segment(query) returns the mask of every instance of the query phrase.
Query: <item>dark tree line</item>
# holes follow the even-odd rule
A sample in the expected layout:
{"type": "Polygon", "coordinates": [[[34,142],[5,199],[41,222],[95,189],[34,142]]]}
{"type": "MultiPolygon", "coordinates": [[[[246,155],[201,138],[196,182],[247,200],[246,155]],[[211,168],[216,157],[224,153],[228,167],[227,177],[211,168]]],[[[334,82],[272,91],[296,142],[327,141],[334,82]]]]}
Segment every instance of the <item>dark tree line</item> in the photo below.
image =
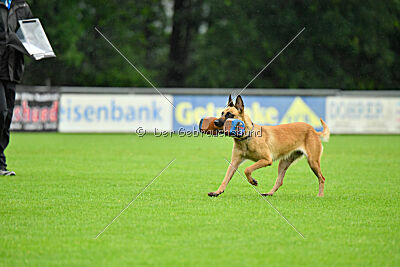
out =
{"type": "Polygon", "coordinates": [[[28,61],[24,83],[37,85],[116,86],[142,87],[148,85],[102,38],[94,29],[95,25],[151,80],[159,87],[242,87],[304,27],[307,28],[250,87],[267,88],[324,88],[369,89],[400,88],[400,1],[349,0],[323,1],[269,1],[261,0],[243,1],[181,0],[145,1],[67,0],[63,1],[31,0],[30,4],[35,16],[40,17],[58,58],[39,62],[28,61]]]}

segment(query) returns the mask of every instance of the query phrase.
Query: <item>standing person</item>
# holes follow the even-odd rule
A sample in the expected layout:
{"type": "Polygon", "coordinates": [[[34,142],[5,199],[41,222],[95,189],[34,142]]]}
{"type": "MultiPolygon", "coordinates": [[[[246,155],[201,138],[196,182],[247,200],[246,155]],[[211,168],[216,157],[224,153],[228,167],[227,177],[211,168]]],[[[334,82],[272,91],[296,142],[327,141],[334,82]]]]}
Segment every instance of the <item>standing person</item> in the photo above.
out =
{"type": "Polygon", "coordinates": [[[21,20],[31,18],[32,14],[28,4],[23,0],[0,0],[0,176],[10,176],[15,175],[15,172],[7,170],[6,158],[4,152],[9,143],[10,137],[10,127],[13,113],[15,98],[15,92],[16,84],[21,82],[24,69],[24,57],[22,53],[6,43],[10,40],[10,34],[15,34],[18,29],[18,21],[21,20]]]}

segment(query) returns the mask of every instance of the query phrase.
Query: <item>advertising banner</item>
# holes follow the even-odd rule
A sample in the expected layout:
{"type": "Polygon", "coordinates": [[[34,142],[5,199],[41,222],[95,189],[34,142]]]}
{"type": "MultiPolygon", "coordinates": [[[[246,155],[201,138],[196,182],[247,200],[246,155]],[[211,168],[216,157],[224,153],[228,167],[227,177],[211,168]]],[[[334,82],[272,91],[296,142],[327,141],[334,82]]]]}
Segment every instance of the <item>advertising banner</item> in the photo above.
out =
{"type": "Polygon", "coordinates": [[[327,123],[332,133],[371,134],[379,134],[383,133],[387,134],[392,133],[400,133],[400,98],[370,97],[327,97],[326,112],[327,123]]]}
{"type": "Polygon", "coordinates": [[[60,102],[60,115],[59,132],[134,132],[139,128],[145,131],[154,132],[155,130],[172,131],[172,111],[173,107],[169,101],[172,101],[172,96],[168,95],[164,96],[156,95],[140,95],[80,94],[62,94],[60,102]]]}
{"type": "Polygon", "coordinates": [[[16,96],[14,111],[11,126],[11,131],[57,131],[58,122],[59,100],[59,94],[49,93],[17,93],[16,96]]]}
{"type": "MultiPolygon", "coordinates": [[[[295,122],[306,122],[312,125],[315,129],[320,130],[322,129],[319,118],[325,118],[325,97],[303,97],[281,96],[243,96],[245,111],[250,117],[254,123],[261,125],[274,125],[295,122]]],[[[224,96],[187,96],[179,95],[174,97],[174,105],[175,105],[173,125],[174,131],[179,131],[180,129],[191,130],[198,130],[198,125],[201,118],[208,116],[212,116],[219,117],[227,102],[228,98],[224,96]]]]}

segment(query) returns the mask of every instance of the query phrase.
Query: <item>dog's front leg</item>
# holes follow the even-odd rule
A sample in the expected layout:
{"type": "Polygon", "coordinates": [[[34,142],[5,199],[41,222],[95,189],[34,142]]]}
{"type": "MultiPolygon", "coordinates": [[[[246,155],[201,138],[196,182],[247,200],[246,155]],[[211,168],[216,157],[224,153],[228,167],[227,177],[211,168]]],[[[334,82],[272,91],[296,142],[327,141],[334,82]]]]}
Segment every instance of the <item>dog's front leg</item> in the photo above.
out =
{"type": "Polygon", "coordinates": [[[272,164],[272,160],[270,159],[260,159],[255,163],[245,169],[245,171],[244,171],[249,183],[255,186],[259,185],[258,184],[257,180],[256,180],[251,176],[252,172],[260,168],[269,166],[272,164]]]}
{"type": "Polygon", "coordinates": [[[232,177],[235,172],[239,166],[243,161],[244,160],[240,157],[234,157],[233,155],[232,161],[229,165],[224,179],[220,186],[216,192],[210,192],[209,191],[208,196],[212,197],[216,197],[222,193],[223,193],[225,189],[232,177]]]}

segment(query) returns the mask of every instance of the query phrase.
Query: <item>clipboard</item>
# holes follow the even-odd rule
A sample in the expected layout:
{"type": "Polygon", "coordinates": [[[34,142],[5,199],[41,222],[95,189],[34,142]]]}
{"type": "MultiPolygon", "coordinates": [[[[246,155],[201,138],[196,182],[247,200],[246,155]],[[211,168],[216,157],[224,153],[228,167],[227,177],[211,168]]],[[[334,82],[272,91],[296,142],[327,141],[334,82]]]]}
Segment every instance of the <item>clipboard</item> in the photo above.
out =
{"type": "Polygon", "coordinates": [[[56,57],[56,56],[53,50],[39,19],[35,18],[33,19],[19,20],[20,27],[16,33],[16,35],[21,42],[25,49],[27,53],[36,60],[39,60],[47,58],[52,58],[56,57]]]}

